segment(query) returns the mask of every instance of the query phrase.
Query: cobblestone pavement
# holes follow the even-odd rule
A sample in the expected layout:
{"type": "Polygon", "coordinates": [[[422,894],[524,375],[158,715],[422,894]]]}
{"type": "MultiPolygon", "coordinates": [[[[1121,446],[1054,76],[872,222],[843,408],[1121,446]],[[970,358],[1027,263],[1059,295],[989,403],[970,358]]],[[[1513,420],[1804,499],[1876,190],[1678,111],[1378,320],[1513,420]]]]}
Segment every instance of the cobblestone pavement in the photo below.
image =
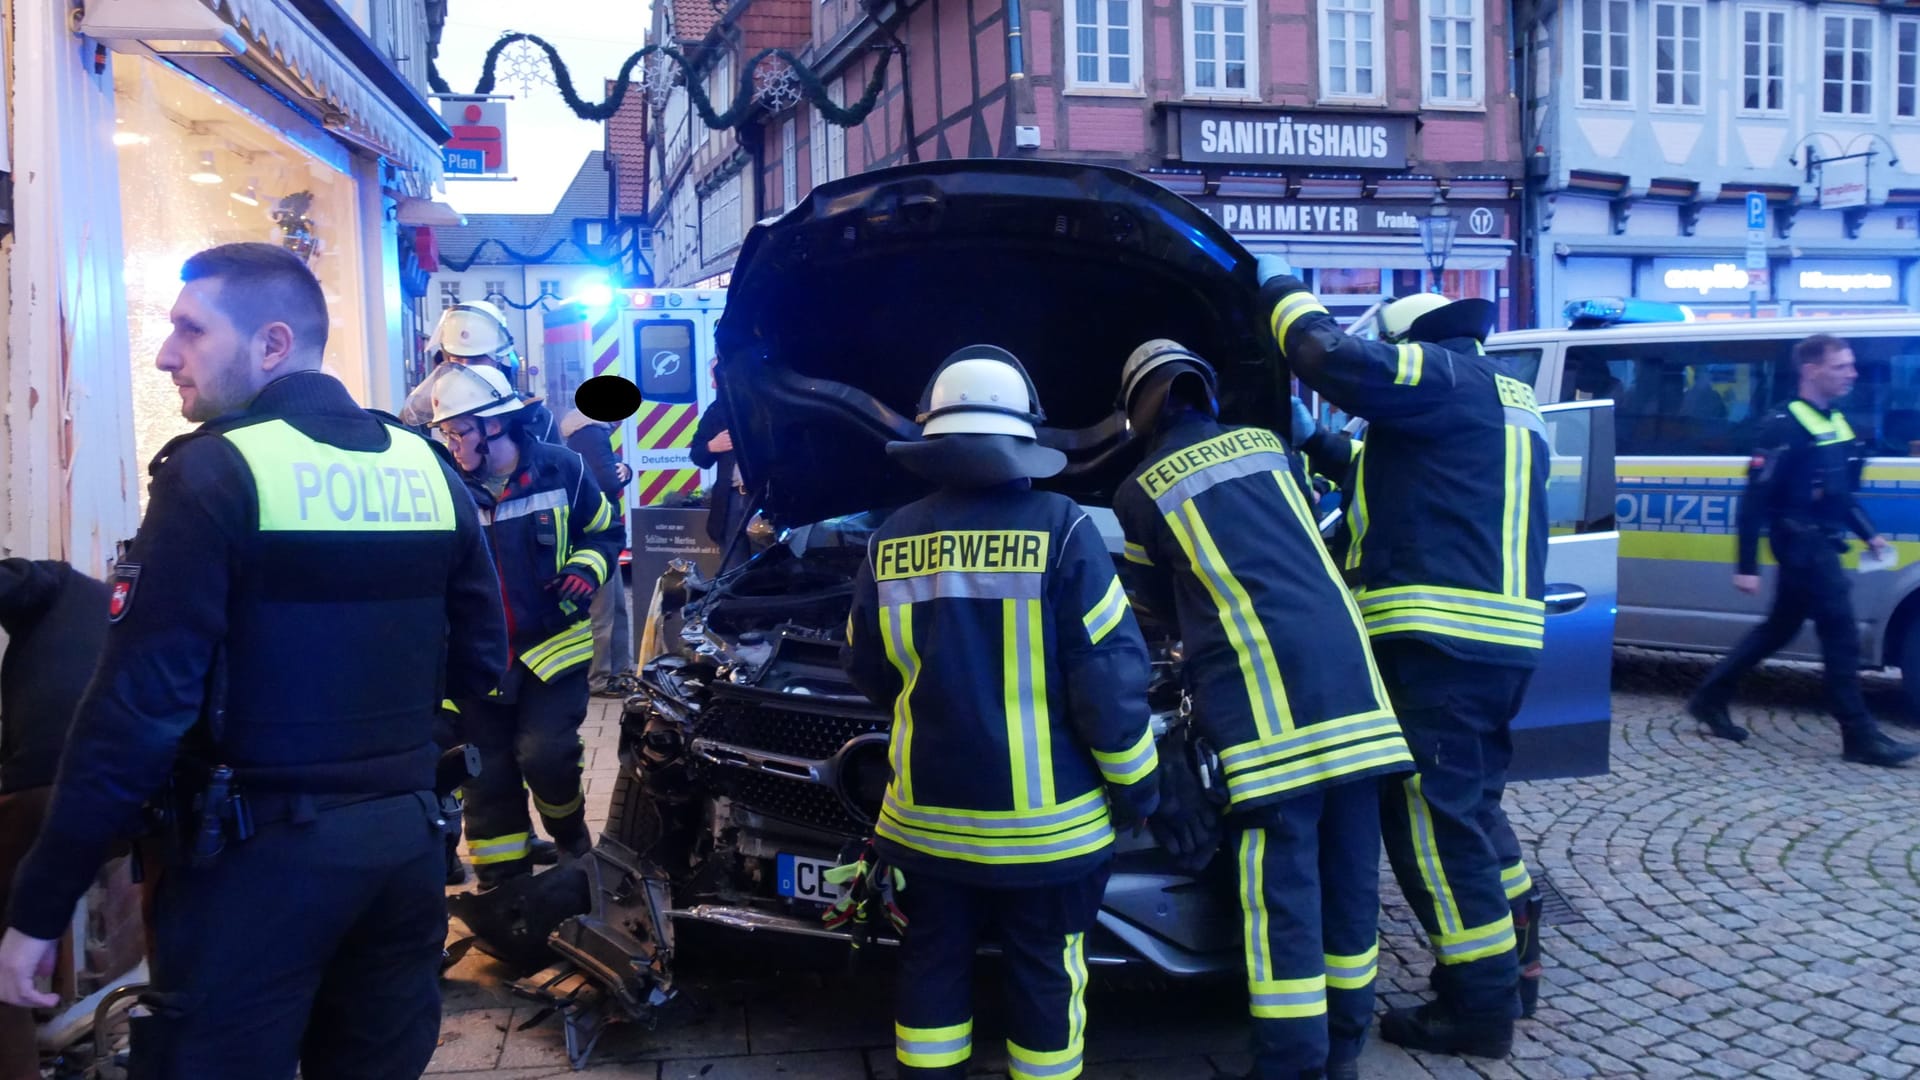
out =
{"type": "MultiPolygon", "coordinates": [[[[1547,981],[1538,1018],[1522,1024],[1514,1055],[1506,1063],[1432,1058],[1374,1045],[1364,1075],[1376,1078],[1683,1077],[1920,1077],[1920,883],[1919,770],[1883,771],[1840,762],[1837,730],[1823,714],[1817,670],[1782,664],[1751,678],[1734,716],[1755,734],[1742,746],[1700,737],[1678,705],[1707,666],[1699,659],[1624,650],[1616,655],[1612,775],[1585,781],[1517,786],[1508,801],[1535,868],[1566,902],[1546,933],[1547,981]]],[[[588,1075],[674,1080],[887,1080],[894,1076],[885,971],[857,981],[844,974],[844,953],[682,938],[690,983],[707,1011],[653,1030],[613,1028],[602,1041],[588,1075]]],[[[1090,1007],[1088,1076],[1100,1080],[1187,1080],[1246,1065],[1243,999],[1233,986],[1101,989],[1097,980],[1090,1007]]],[[[570,1076],[556,1020],[521,1029],[535,1014],[505,992],[493,963],[476,954],[451,973],[436,1075],[528,1078],[570,1076]]],[[[1414,1003],[1430,963],[1410,913],[1389,889],[1383,927],[1381,995],[1389,1005],[1414,1003]]],[[[613,778],[614,707],[597,701],[589,725],[589,805],[603,817],[613,778]]],[[[993,993],[983,993],[976,1025],[976,1066],[985,1074],[1000,1064],[993,993]]],[[[1894,682],[1869,678],[1869,699],[1889,717],[1900,707],[1894,682]]],[[[981,983],[990,990],[998,973],[986,966],[981,983]]]]}

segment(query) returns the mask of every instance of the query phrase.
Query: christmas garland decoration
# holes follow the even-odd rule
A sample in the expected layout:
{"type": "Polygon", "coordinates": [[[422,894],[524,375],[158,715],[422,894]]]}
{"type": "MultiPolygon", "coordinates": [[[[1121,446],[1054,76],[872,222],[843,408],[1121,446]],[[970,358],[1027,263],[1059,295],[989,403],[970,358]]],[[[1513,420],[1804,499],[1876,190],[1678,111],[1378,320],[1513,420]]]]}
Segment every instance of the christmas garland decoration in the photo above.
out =
{"type": "Polygon", "coordinates": [[[490,246],[497,247],[513,264],[544,264],[565,245],[572,242],[569,238],[557,241],[542,253],[535,255],[528,255],[517,251],[502,241],[491,237],[483,240],[464,262],[443,255],[438,259],[441,265],[458,273],[463,273],[478,262],[483,252],[490,246]]]}
{"type": "MultiPolygon", "coordinates": [[[[597,104],[586,102],[577,93],[569,72],[555,47],[536,35],[508,31],[491,46],[484,59],[482,74],[473,92],[478,97],[493,93],[496,69],[501,53],[512,44],[525,40],[542,50],[550,63],[560,94],[570,110],[585,121],[606,121],[618,111],[628,90],[635,86],[634,69],[651,54],[660,53],[679,66],[695,110],[705,125],[714,130],[738,129],[746,124],[758,105],[754,72],[770,57],[784,61],[800,81],[801,96],[810,102],[827,123],[850,128],[863,122],[875,106],[882,90],[892,49],[883,50],[860,100],[843,107],[832,102],[824,82],[792,52],[783,48],[764,48],[742,68],[734,103],[725,114],[716,113],[699,80],[705,69],[673,48],[656,44],[643,47],[624,61],[609,97],[597,104]]],[[[433,62],[429,62],[429,82],[435,92],[445,95],[453,93],[433,62]]]]}

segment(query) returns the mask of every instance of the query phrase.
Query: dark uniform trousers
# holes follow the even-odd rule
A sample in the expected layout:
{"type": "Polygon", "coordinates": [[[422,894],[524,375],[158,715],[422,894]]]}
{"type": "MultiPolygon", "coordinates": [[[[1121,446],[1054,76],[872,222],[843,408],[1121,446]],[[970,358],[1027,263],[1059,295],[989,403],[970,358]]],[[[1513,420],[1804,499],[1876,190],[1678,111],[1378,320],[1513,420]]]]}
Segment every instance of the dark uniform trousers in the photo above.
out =
{"type": "Polygon", "coordinates": [[[476,868],[489,877],[500,875],[528,858],[532,835],[526,795],[528,791],[550,837],[563,847],[587,840],[582,788],[583,744],[578,733],[588,706],[588,667],[583,663],[545,683],[522,669],[510,704],[497,699],[458,702],[467,737],[480,753],[480,773],[466,783],[464,811],[470,857],[476,868]]]}
{"type": "Polygon", "coordinates": [[[1860,689],[1858,628],[1851,603],[1851,587],[1835,542],[1810,530],[1787,545],[1772,541],[1781,564],[1769,616],[1755,628],[1715,667],[1696,694],[1695,701],[1704,706],[1724,708],[1731,699],[1741,678],[1791,641],[1808,618],[1812,618],[1820,642],[1829,704],[1843,731],[1874,726],[1860,689]]]}
{"type": "Polygon", "coordinates": [[[150,1013],[132,1018],[131,1077],[143,1080],[291,1080],[297,1066],[307,1080],[413,1080],[425,1071],[437,1044],[441,1017],[438,963],[447,930],[442,833],[437,799],[429,792],[379,797],[310,811],[279,822],[260,824],[251,840],[230,842],[211,867],[169,865],[162,871],[154,901],[151,961],[155,992],[141,996],[150,1013]]]}
{"type": "Polygon", "coordinates": [[[1087,1012],[1084,999],[1087,984],[1086,935],[1094,926],[1111,865],[1067,883],[1023,888],[977,887],[921,872],[913,873],[897,897],[910,921],[903,938],[896,992],[896,1057],[901,1078],[963,1078],[972,1052],[972,975],[976,950],[984,940],[998,940],[1007,966],[1006,995],[1008,1068],[1012,1080],[1057,1080],[1081,1075],[1087,1012]]]}
{"type": "Polygon", "coordinates": [[[1432,981],[1441,998],[1462,1014],[1511,1016],[1517,1011],[1519,970],[1514,912],[1524,909],[1532,885],[1501,802],[1512,755],[1510,722],[1518,712],[1532,673],[1530,669],[1464,661],[1419,640],[1376,639],[1373,650],[1419,772],[1382,787],[1381,830],[1396,879],[1431,941],[1437,962],[1432,981]]]}
{"type": "Polygon", "coordinates": [[[1300,1075],[1298,1062],[1348,1062],[1358,1059],[1374,1012],[1374,985],[1378,967],[1379,791],[1394,781],[1371,778],[1325,787],[1233,819],[1255,1050],[1255,1076],[1263,1080],[1290,1080],[1300,1075]]]}

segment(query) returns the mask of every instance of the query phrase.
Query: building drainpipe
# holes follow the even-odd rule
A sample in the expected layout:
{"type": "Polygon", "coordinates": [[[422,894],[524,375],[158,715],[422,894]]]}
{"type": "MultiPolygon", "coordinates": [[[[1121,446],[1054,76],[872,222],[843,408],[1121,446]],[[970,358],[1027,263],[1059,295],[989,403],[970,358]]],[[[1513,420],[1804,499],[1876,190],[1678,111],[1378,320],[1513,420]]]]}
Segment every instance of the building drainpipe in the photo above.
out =
{"type": "MultiPolygon", "coordinates": [[[[906,43],[900,39],[894,26],[887,23],[876,12],[872,15],[881,33],[888,39],[891,48],[899,57],[899,66],[902,90],[905,150],[907,162],[916,163],[920,160],[917,145],[917,132],[912,93],[909,61],[910,51],[906,43]]],[[[904,6],[896,6],[897,18],[903,22],[907,13],[904,6]]]]}
{"type": "Polygon", "coordinates": [[[1033,93],[1024,69],[1024,49],[1021,0],[1007,0],[1009,63],[1009,72],[1016,114],[1023,117],[1032,117],[1035,111],[1033,93]]]}

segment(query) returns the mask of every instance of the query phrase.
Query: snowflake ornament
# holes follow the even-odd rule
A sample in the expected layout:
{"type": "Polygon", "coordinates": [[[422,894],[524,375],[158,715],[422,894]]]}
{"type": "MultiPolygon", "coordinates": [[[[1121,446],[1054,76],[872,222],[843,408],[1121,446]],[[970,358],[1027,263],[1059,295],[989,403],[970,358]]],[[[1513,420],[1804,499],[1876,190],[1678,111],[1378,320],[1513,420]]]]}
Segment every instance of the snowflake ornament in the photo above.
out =
{"type": "Polygon", "coordinates": [[[522,98],[529,95],[534,86],[556,86],[549,59],[542,50],[529,41],[521,40],[507,47],[500,56],[503,68],[501,77],[506,81],[519,83],[522,98]]]}
{"type": "Polygon", "coordinates": [[[796,72],[787,62],[770,56],[755,71],[755,102],[769,114],[776,114],[796,106],[801,98],[801,84],[796,72]]]}
{"type": "Polygon", "coordinates": [[[673,87],[673,72],[672,61],[664,52],[656,51],[648,56],[644,64],[644,87],[649,105],[654,112],[663,111],[673,87]]]}

